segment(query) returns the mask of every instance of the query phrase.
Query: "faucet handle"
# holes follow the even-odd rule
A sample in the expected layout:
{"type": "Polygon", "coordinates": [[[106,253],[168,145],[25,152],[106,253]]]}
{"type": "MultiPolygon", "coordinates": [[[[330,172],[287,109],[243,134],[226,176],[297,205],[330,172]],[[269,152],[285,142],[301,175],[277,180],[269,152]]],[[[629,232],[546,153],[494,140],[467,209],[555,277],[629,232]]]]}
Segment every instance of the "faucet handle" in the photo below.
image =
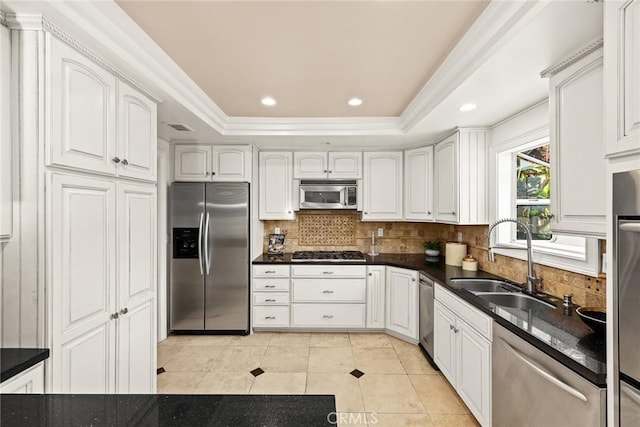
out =
{"type": "Polygon", "coordinates": [[[541,279],[538,278],[534,276],[528,276],[527,279],[527,291],[532,293],[537,292],[538,288],[538,286],[541,282],[541,279]]]}
{"type": "Polygon", "coordinates": [[[564,294],[563,297],[563,306],[568,307],[570,307],[572,304],[572,294],[564,294]]]}

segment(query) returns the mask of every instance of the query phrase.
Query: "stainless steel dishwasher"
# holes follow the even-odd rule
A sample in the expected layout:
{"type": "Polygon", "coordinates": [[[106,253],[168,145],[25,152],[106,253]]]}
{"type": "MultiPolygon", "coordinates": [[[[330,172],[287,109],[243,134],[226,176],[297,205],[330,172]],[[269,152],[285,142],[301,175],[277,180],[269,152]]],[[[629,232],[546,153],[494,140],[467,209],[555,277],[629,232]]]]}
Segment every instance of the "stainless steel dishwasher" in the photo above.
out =
{"type": "Polygon", "coordinates": [[[492,424],[497,427],[518,426],[539,427],[560,426],[567,427],[606,426],[606,414],[605,407],[606,389],[597,387],[571,370],[534,347],[503,327],[494,322],[492,352],[492,424]]]}
{"type": "Polygon", "coordinates": [[[433,361],[434,349],[434,282],[424,275],[420,273],[419,280],[419,332],[420,344],[433,361]]]}

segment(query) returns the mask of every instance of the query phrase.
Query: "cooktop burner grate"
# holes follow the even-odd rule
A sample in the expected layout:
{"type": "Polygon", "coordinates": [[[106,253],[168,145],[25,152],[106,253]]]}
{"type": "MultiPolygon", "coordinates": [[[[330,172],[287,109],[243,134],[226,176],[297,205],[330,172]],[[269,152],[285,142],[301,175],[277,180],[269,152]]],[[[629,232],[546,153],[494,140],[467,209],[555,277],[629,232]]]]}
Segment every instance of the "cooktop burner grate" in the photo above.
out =
{"type": "Polygon", "coordinates": [[[295,251],[292,256],[292,261],[305,262],[327,262],[325,261],[334,262],[343,262],[347,261],[358,262],[365,262],[365,257],[363,253],[359,251],[295,251]]]}

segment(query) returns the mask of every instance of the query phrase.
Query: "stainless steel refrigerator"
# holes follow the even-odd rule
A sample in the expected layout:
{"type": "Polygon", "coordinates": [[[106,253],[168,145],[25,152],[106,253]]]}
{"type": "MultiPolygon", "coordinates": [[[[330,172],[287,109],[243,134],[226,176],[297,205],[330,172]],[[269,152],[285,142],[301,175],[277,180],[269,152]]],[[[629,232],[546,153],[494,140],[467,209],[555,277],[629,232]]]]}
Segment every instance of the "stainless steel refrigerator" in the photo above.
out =
{"type": "Polygon", "coordinates": [[[613,285],[614,293],[614,362],[614,373],[618,377],[614,379],[615,413],[617,420],[616,425],[627,427],[640,426],[640,170],[613,174],[613,212],[615,232],[614,237],[614,259],[615,265],[613,285]]]}
{"type": "Polygon", "coordinates": [[[171,189],[171,221],[172,227],[170,289],[170,329],[176,333],[229,333],[248,334],[249,327],[249,183],[173,183],[171,189]]]}

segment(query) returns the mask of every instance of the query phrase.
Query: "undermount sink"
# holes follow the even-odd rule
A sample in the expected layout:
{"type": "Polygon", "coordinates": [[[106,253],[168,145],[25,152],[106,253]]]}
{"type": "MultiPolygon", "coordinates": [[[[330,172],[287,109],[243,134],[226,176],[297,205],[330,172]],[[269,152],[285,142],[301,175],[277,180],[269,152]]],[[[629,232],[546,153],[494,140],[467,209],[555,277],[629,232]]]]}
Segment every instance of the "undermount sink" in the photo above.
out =
{"type": "Polygon", "coordinates": [[[450,280],[454,287],[461,289],[465,289],[474,294],[488,292],[492,293],[497,292],[505,293],[506,292],[514,292],[522,290],[518,286],[501,280],[495,279],[471,278],[463,278],[455,279],[456,278],[450,280]]]}
{"type": "Polygon", "coordinates": [[[475,293],[478,297],[488,302],[499,306],[527,310],[549,308],[555,308],[555,306],[551,304],[522,293],[502,292],[494,292],[490,293],[475,293]]]}

